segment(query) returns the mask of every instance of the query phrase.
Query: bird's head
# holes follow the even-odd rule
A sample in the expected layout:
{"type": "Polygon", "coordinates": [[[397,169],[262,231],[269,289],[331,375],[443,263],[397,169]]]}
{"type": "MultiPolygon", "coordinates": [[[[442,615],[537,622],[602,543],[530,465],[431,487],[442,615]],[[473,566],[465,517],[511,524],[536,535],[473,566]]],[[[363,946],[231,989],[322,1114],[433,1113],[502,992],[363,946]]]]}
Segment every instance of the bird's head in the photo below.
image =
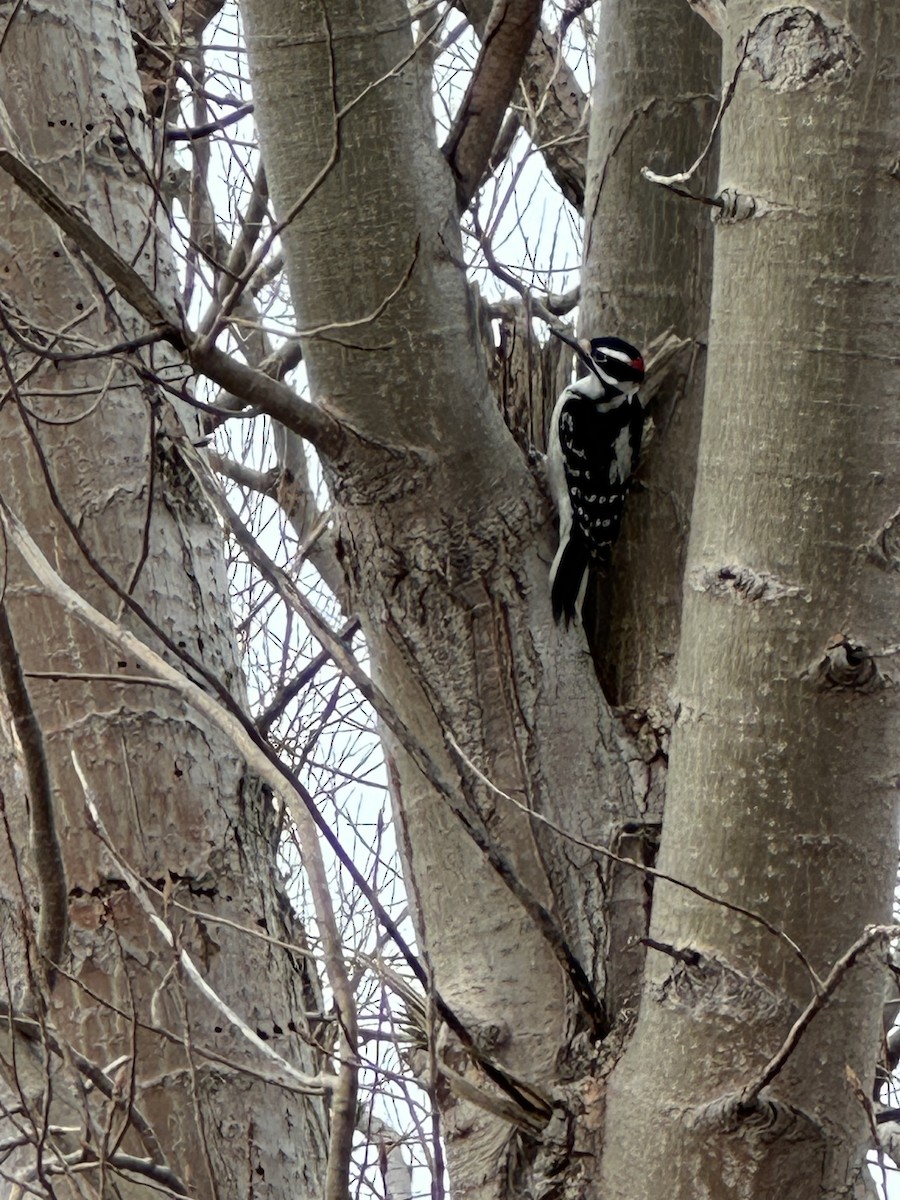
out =
{"type": "Polygon", "coordinates": [[[572,347],[594,375],[606,385],[626,393],[634,392],[643,383],[645,371],[643,359],[639,349],[617,337],[599,337],[588,340],[577,340],[551,327],[552,332],[561,340],[572,347]]]}

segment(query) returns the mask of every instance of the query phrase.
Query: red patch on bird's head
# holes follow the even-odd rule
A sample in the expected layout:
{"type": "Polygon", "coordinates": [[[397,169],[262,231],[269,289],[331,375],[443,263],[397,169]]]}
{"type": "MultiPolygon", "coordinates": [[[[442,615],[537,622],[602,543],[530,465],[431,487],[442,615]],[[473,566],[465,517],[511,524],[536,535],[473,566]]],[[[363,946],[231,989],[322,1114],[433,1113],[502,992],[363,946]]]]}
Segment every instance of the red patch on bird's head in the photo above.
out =
{"type": "Polygon", "coordinates": [[[644,374],[645,368],[643,358],[639,356],[632,360],[631,363],[632,368],[644,374]]]}

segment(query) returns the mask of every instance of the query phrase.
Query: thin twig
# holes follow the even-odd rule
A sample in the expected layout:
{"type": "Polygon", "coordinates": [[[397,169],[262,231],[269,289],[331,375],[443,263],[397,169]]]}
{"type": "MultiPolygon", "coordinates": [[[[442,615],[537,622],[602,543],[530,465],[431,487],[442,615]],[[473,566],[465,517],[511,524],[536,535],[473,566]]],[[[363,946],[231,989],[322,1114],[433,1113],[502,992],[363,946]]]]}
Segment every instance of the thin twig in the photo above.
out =
{"type": "MultiPolygon", "coordinates": [[[[33,1044],[39,1042],[45,1053],[55,1055],[58,1059],[73,1067],[112,1104],[120,1106],[128,1118],[131,1127],[140,1139],[151,1160],[160,1165],[164,1165],[166,1160],[152,1125],[139,1107],[120,1093],[109,1074],[77,1051],[71,1044],[61,1045],[44,1018],[39,1022],[34,1018],[16,1012],[7,999],[0,999],[0,1018],[5,1026],[18,1036],[33,1044]]],[[[77,983],[72,977],[61,971],[70,983],[77,983]]]]}
{"type": "Polygon", "coordinates": [[[836,962],[816,993],[793,1025],[780,1048],[762,1070],[755,1081],[744,1088],[740,1093],[739,1104],[740,1108],[753,1108],[761,1092],[780,1072],[796,1048],[813,1019],[824,1007],[860,956],[876,942],[884,941],[900,934],[900,925],[870,926],[836,962]]]}
{"type": "Polygon", "coordinates": [[[665,187],[688,182],[699,168],[710,151],[714,140],[725,114],[733,99],[741,72],[750,50],[752,39],[748,38],[728,86],[723,97],[706,143],[696,161],[685,171],[666,176],[658,174],[646,166],[641,168],[641,175],[649,181],[665,187]]]}
{"type": "Polygon", "coordinates": [[[450,733],[445,733],[448,742],[467,768],[496,795],[510,803],[530,818],[541,823],[568,841],[598,854],[610,860],[634,869],[646,875],[672,884],[695,895],[699,898],[744,916],[760,925],[789,947],[798,958],[810,976],[817,994],[823,989],[824,985],[799,947],[785,932],[760,914],[710,893],[699,887],[647,865],[613,851],[608,847],[589,841],[561,827],[549,818],[538,812],[529,808],[525,804],[498,787],[466,756],[450,733]]]}
{"type": "MultiPolygon", "coordinates": [[[[332,659],[327,650],[322,650],[309,661],[307,665],[276,694],[264,710],[256,717],[256,727],[265,737],[273,724],[283,713],[287,707],[304,688],[308,686],[326,663],[330,663],[332,659]]],[[[353,637],[360,629],[359,619],[354,617],[347,621],[337,636],[349,647],[353,637]]]]}
{"type": "MultiPolygon", "coordinates": [[[[185,949],[176,950],[178,962],[187,977],[198,990],[250,1045],[269,1059],[294,1082],[311,1094],[330,1093],[338,1084],[337,1076],[322,1073],[312,1076],[300,1071],[257,1034],[231,1006],[210,987],[185,949]]],[[[122,872],[132,894],[147,918],[167,944],[176,951],[175,938],[168,926],[158,915],[148,896],[146,887],[117,850],[108,833],[99,811],[95,794],[82,767],[76,752],[72,751],[71,760],[84,794],[86,808],[99,838],[122,872]]],[[[304,845],[304,862],[307,849],[304,845]]]]}
{"type": "Polygon", "coordinates": [[[246,102],[232,112],[198,126],[190,128],[171,128],[166,130],[164,134],[166,142],[193,141],[206,138],[240,121],[245,117],[253,114],[255,105],[251,102],[246,102]]]}

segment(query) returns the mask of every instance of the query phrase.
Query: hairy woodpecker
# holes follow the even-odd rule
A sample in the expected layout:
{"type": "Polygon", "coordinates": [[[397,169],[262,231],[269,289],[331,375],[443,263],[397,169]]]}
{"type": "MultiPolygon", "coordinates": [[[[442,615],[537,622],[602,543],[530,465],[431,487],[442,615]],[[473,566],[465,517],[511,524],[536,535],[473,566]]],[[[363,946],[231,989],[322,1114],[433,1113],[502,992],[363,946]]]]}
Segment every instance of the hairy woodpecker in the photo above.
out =
{"type": "Polygon", "coordinates": [[[590,371],[562,391],[551,418],[547,461],[548,479],[559,513],[559,545],[550,573],[552,603],[555,620],[580,618],[590,569],[606,567],[621,524],[628,481],[635,467],[641,441],[644,413],[637,391],[645,376],[641,351],[617,337],[599,337],[580,343],[554,330],[555,335],[573,347],[590,371]]]}

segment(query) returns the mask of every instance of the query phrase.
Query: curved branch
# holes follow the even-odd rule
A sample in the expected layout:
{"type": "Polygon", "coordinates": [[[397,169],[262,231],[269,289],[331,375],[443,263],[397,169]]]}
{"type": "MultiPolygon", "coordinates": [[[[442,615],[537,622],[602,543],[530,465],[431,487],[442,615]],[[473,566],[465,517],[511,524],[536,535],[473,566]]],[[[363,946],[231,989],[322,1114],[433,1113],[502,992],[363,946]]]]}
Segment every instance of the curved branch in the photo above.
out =
{"type": "Polygon", "coordinates": [[[457,197],[461,208],[465,208],[476,191],[495,144],[508,106],[518,84],[524,61],[539,28],[541,7],[540,0],[496,0],[487,22],[479,56],[472,78],[444,148],[444,153],[457,180],[457,197]]]}

